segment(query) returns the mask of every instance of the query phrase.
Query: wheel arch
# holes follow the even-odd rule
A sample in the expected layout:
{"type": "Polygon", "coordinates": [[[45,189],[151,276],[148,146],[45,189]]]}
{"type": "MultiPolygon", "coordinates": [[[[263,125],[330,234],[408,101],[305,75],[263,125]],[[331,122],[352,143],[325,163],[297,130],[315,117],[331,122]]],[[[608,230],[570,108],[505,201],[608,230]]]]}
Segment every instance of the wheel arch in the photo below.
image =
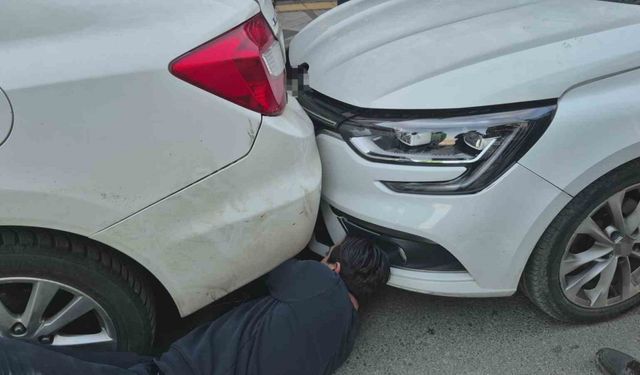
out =
{"type": "Polygon", "coordinates": [[[0,86],[0,145],[2,145],[8,138],[13,128],[14,116],[13,108],[10,101],[8,96],[4,90],[0,86]]]}
{"type": "Polygon", "coordinates": [[[637,142],[622,149],[613,152],[601,160],[592,165],[581,173],[576,175],[574,178],[563,190],[572,196],[575,196],[592,184],[595,181],[611,172],[628,164],[640,161],[640,136],[637,142]]]}
{"type": "Polygon", "coordinates": [[[520,250],[526,253],[527,263],[518,265],[520,281],[525,267],[540,239],[559,213],[568,205],[571,199],[602,177],[628,164],[640,161],[640,107],[637,100],[637,93],[640,88],[640,68],[586,82],[568,89],[558,101],[558,109],[553,121],[545,133],[540,139],[518,163],[558,188],[569,198],[562,204],[554,204],[547,207],[542,218],[542,231],[534,228],[527,234],[536,240],[526,240],[525,248],[520,250]]]}
{"type": "MultiPolygon", "coordinates": [[[[582,181],[576,179],[576,182],[581,188],[571,195],[571,199],[567,200],[564,204],[560,205],[553,204],[548,207],[545,214],[538,218],[539,221],[544,221],[543,229],[539,234],[536,230],[535,236],[538,238],[528,250],[526,261],[519,269],[519,288],[527,295],[527,291],[522,282],[524,271],[534,252],[548,228],[552,225],[560,213],[572,202],[574,197],[588,188],[599,179],[615,172],[620,169],[627,168],[629,165],[636,164],[640,171],[640,150],[619,150],[621,151],[609,159],[603,161],[597,165],[597,170],[601,173],[594,178],[592,173],[582,181]],[[626,160],[619,164],[620,160],[626,160]],[[635,158],[630,156],[635,154],[635,158]]],[[[529,233],[532,235],[533,230],[529,233]]]]}
{"type": "Polygon", "coordinates": [[[146,279],[151,285],[156,302],[156,307],[159,312],[178,316],[179,310],[173,297],[165,286],[147,267],[137,260],[127,254],[108,244],[77,232],[57,229],[39,226],[17,225],[0,225],[0,230],[5,229],[20,229],[39,230],[79,237],[83,239],[99,246],[103,249],[124,260],[146,279]]]}
{"type": "MultiPolygon", "coordinates": [[[[637,190],[639,175],[635,172],[640,170],[640,157],[636,157],[607,171],[580,190],[560,211],[547,226],[529,256],[525,270],[521,273],[519,287],[541,309],[558,320],[578,322],[595,322],[613,317],[633,307],[640,299],[640,295],[632,295],[625,300],[617,301],[612,305],[587,305],[599,311],[585,310],[584,305],[576,305],[578,310],[572,310],[562,306],[575,306],[565,295],[560,302],[554,285],[558,285],[553,275],[557,275],[560,257],[571,243],[573,236],[586,218],[590,217],[607,205],[613,195],[634,185],[637,190]],[[553,263],[549,263],[549,259],[554,259],[553,263]],[[565,305],[565,297],[569,302],[565,305]]],[[[602,232],[607,224],[612,225],[610,221],[602,223],[598,221],[597,225],[602,232]]],[[[609,255],[614,255],[616,251],[612,244],[609,255]]],[[[621,258],[631,256],[624,253],[617,253],[621,258]]],[[[606,215],[604,220],[612,220],[610,215],[606,215]]],[[[602,257],[608,256],[605,252],[602,257]]],[[[591,245],[586,245],[588,250],[591,245]]],[[[616,264],[621,264],[615,259],[616,264]]]]}

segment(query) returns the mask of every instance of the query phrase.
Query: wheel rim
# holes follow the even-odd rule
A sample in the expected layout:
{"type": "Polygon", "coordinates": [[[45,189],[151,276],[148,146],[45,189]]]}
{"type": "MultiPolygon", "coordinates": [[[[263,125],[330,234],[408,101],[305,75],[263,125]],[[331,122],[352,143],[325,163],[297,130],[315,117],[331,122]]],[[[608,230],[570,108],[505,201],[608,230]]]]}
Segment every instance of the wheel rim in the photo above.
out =
{"type": "Polygon", "coordinates": [[[0,278],[0,336],[36,342],[47,345],[62,346],[77,346],[90,347],[100,350],[114,350],[117,346],[117,339],[113,321],[99,304],[85,293],[65,284],[49,280],[37,278],[13,277],[9,278],[0,278]]]}
{"type": "Polygon", "coordinates": [[[564,294],[573,304],[592,309],[603,308],[621,304],[640,293],[640,204],[640,183],[623,190],[610,197],[589,214],[573,234],[563,255],[559,271],[561,286],[564,294]]]}

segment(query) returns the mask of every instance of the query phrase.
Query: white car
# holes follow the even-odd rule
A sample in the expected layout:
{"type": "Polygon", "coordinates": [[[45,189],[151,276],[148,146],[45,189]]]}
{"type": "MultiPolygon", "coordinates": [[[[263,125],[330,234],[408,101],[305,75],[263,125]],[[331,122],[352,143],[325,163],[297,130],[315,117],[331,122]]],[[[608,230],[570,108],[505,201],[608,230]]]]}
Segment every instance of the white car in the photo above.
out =
{"type": "Polygon", "coordinates": [[[152,344],[157,306],[175,306],[184,317],[266,272],[304,248],[312,234],[320,198],[320,163],[311,121],[293,97],[286,100],[283,40],[271,0],[157,0],[149,3],[124,0],[6,0],[0,8],[0,209],[0,335],[55,345],[91,345],[105,349],[144,351],[152,344]]]}
{"type": "Polygon", "coordinates": [[[544,311],[560,320],[591,321],[608,318],[625,311],[640,301],[640,37],[640,6],[617,1],[577,0],[405,1],[353,0],[316,19],[298,34],[290,46],[290,62],[307,71],[307,85],[298,98],[316,123],[318,144],[323,164],[323,218],[311,247],[320,254],[350,231],[371,236],[389,252],[393,264],[391,286],[444,296],[491,297],[512,295],[519,287],[544,311]]]}

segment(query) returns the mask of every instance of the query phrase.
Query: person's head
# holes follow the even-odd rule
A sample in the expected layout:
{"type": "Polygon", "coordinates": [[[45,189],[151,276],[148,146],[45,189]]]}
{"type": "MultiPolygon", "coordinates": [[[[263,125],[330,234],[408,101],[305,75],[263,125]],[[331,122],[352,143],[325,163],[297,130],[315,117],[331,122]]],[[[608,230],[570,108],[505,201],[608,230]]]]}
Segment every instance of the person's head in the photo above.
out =
{"type": "Polygon", "coordinates": [[[343,242],[333,247],[328,255],[322,261],[340,275],[350,293],[359,301],[365,300],[386,284],[389,279],[390,273],[390,268],[387,256],[382,250],[375,246],[370,240],[354,236],[348,236],[343,242]]]}

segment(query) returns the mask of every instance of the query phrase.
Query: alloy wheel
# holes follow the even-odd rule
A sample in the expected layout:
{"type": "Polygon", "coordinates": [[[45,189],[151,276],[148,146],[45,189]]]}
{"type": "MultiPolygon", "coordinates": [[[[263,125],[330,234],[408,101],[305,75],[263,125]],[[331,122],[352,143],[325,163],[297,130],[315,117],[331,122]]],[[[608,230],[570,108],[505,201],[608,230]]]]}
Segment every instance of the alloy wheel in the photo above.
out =
{"type": "Polygon", "coordinates": [[[574,304],[591,309],[608,307],[619,304],[637,295],[640,291],[640,185],[635,185],[613,195],[589,214],[574,232],[562,257],[559,272],[561,287],[566,298],[574,304]]]}
{"type": "Polygon", "coordinates": [[[11,277],[0,279],[0,336],[36,342],[47,345],[62,346],[88,346],[98,350],[114,350],[117,346],[117,339],[113,322],[103,308],[94,300],[84,293],[70,286],[58,282],[37,278],[11,277]]]}

